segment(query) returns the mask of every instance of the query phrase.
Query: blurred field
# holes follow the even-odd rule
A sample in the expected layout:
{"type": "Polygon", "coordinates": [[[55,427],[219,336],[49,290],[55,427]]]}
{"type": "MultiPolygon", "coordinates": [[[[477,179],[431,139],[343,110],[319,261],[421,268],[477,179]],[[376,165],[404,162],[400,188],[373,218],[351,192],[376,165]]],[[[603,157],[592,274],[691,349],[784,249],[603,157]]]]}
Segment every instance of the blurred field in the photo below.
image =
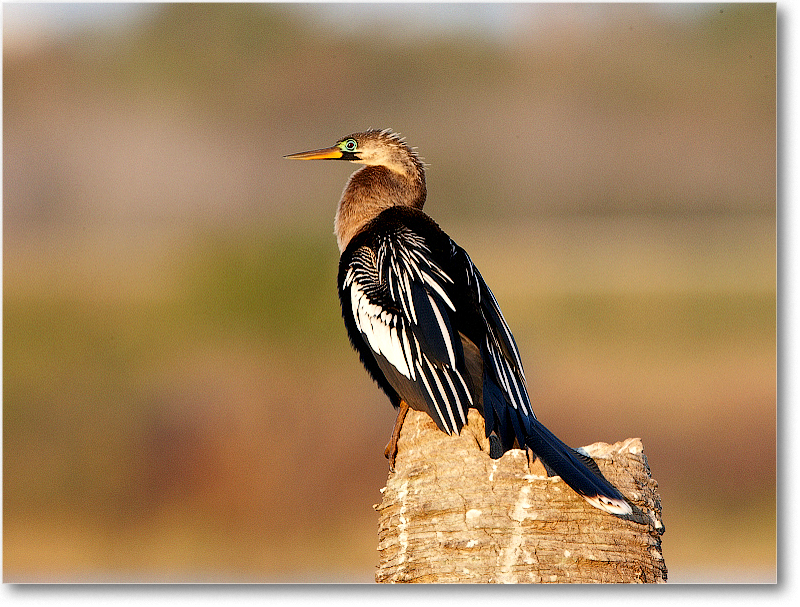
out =
{"type": "Polygon", "coordinates": [[[418,32],[412,17],[373,6],[375,21],[347,31],[324,25],[336,7],[233,5],[153,5],[125,26],[13,45],[6,4],[4,63],[3,581],[372,581],[377,558],[375,505],[388,470],[382,454],[395,414],[360,367],[340,321],[335,285],[338,254],[331,227],[335,204],[352,167],[335,163],[288,163],[281,155],[331,144],[337,137],[368,126],[400,130],[428,161],[429,212],[468,251],[495,292],[520,346],[539,418],[571,445],[641,436],[664,505],[664,554],[672,581],[773,581],[776,577],[776,374],[775,5],[710,5],[668,10],[642,6],[515,6],[509,35],[418,32]],[[364,28],[390,28],[392,36],[364,36],[364,28]]]}

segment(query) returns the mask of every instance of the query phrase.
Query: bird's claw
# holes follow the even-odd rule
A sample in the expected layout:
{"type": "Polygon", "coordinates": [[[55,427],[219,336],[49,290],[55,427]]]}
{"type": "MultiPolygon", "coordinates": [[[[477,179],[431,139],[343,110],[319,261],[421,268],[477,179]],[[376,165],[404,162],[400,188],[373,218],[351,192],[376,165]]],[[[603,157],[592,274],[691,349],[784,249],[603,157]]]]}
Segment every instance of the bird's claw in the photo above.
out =
{"type": "Polygon", "coordinates": [[[390,472],[395,472],[395,461],[397,453],[397,443],[394,439],[386,445],[384,452],[385,457],[389,460],[389,468],[390,472]]]}

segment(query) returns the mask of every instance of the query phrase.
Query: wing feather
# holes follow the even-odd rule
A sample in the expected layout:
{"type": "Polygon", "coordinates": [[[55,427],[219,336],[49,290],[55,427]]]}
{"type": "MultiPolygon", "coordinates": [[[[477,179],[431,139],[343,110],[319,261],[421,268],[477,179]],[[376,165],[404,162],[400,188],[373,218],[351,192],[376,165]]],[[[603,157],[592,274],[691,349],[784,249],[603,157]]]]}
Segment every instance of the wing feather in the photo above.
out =
{"type": "MultiPolygon", "coordinates": [[[[509,404],[520,413],[524,419],[530,418],[535,419],[527,389],[527,385],[519,351],[510,329],[492,292],[465,251],[453,243],[453,254],[458,257],[466,270],[468,283],[478,301],[485,332],[484,342],[481,351],[484,362],[484,385],[488,381],[497,385],[498,390],[484,388],[484,395],[489,397],[487,404],[485,397],[484,406],[504,407],[509,404]]],[[[505,417],[499,411],[500,419],[505,417]]]]}
{"type": "Polygon", "coordinates": [[[454,284],[452,278],[438,264],[423,237],[406,228],[400,227],[382,235],[376,247],[365,245],[354,251],[345,276],[344,287],[350,290],[350,304],[356,327],[392,386],[412,407],[427,411],[441,429],[449,433],[457,433],[466,422],[466,410],[475,403],[463,375],[466,371],[460,337],[454,328],[452,315],[457,312],[449,289],[454,284]]]}

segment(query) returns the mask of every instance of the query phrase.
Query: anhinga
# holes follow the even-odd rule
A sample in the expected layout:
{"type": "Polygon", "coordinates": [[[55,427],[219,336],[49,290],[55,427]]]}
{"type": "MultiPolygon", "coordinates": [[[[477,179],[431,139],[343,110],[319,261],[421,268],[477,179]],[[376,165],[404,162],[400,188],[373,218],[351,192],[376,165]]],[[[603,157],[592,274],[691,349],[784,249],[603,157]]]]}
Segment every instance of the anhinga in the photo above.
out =
{"type": "Polygon", "coordinates": [[[468,408],[475,408],[482,414],[494,459],[516,446],[527,446],[542,462],[592,505],[616,515],[631,514],[631,505],[600,473],[594,460],[567,446],[536,419],[531,406],[520,356],[514,339],[495,298],[465,251],[457,245],[422,209],[426,199],[424,164],[415,152],[392,130],[370,130],[343,137],[333,147],[285,156],[294,159],[338,159],[366,165],[351,175],[339,202],[335,220],[335,232],[341,254],[338,275],[338,287],[344,321],[352,343],[366,369],[400,412],[386,454],[393,468],[400,428],[408,408],[426,412],[444,433],[459,433],[466,421],[468,408]]]}

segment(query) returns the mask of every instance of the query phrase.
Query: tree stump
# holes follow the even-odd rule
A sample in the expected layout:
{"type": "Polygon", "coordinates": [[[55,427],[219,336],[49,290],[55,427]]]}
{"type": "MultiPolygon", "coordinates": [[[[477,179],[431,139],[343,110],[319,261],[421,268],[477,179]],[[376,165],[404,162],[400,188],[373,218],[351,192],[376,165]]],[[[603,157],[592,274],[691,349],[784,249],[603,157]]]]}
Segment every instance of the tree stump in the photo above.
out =
{"type": "Polygon", "coordinates": [[[666,582],[667,570],[661,551],[661,506],[656,483],[652,478],[640,439],[630,439],[611,445],[599,442],[584,448],[597,462],[604,476],[620,490],[634,506],[634,514],[621,519],[591,506],[558,477],[548,477],[540,461],[530,465],[525,450],[511,450],[498,460],[491,460],[482,417],[470,408],[468,423],[457,438],[441,432],[427,414],[409,410],[399,438],[395,472],[389,475],[381,503],[375,506],[379,514],[379,540],[380,564],[376,573],[376,582],[461,583],[575,582],[666,582]]]}

